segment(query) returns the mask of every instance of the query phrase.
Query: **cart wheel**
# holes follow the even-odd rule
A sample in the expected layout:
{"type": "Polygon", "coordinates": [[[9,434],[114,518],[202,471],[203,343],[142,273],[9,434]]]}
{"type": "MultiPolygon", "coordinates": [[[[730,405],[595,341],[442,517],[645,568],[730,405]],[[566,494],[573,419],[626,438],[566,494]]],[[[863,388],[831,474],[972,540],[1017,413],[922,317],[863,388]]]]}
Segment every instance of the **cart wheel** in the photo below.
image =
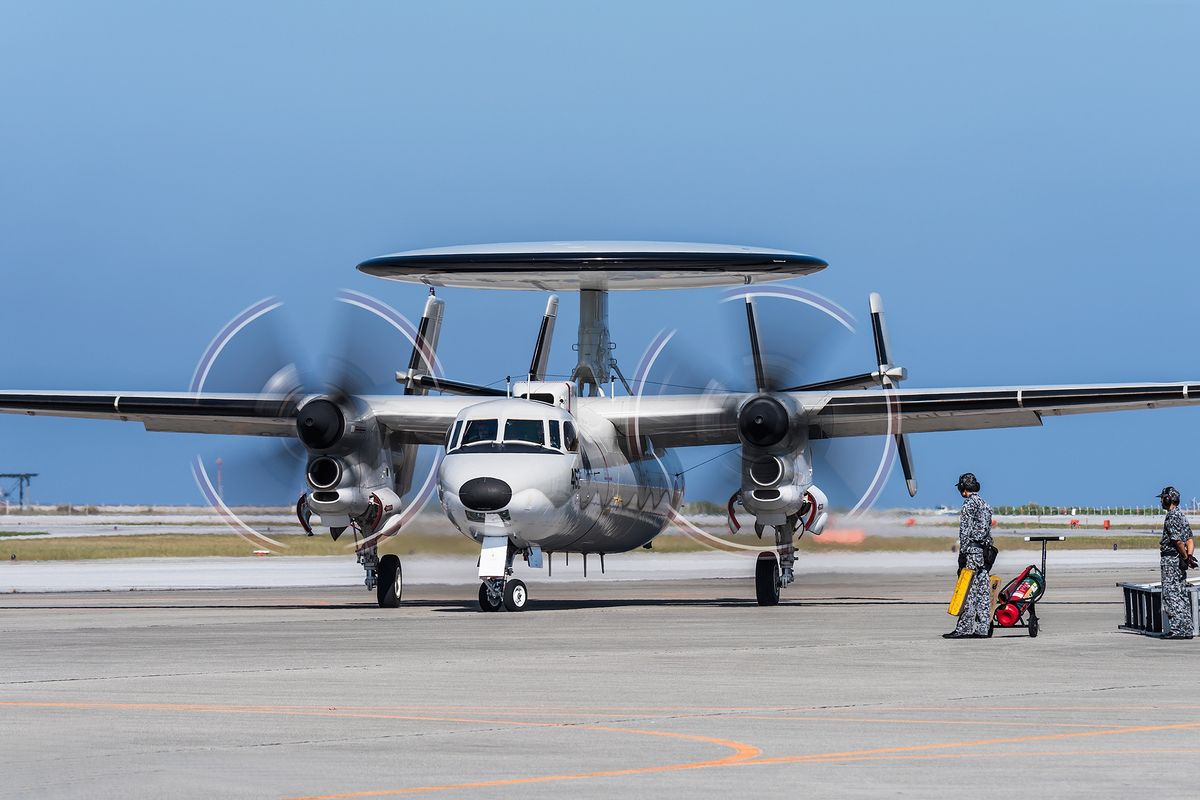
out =
{"type": "Polygon", "coordinates": [[[1029,636],[1032,638],[1038,636],[1039,630],[1039,623],[1038,618],[1035,616],[1030,618],[1028,626],[1029,636]]]}

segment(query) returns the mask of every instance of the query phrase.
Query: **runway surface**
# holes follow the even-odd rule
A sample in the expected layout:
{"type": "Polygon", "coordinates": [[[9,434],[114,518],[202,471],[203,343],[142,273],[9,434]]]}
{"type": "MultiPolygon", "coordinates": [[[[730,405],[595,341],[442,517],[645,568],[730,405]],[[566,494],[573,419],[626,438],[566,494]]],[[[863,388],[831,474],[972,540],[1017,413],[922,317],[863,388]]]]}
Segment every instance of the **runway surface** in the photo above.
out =
{"type": "Polygon", "coordinates": [[[944,642],[949,574],[807,575],[779,608],[758,608],[747,580],[605,581],[533,584],[531,608],[523,613],[480,614],[472,586],[410,585],[400,610],[379,610],[361,588],[330,588],[4,595],[0,601],[0,796],[60,798],[207,797],[692,797],[696,796],[937,797],[1187,796],[1195,792],[1200,703],[1194,680],[1200,642],[1153,640],[1115,630],[1123,615],[1116,580],[1153,579],[1149,569],[1053,570],[1039,638],[1008,630],[991,640],[944,642]]]}
{"type": "MultiPolygon", "coordinates": [[[[0,593],[19,592],[108,591],[175,589],[294,588],[318,586],[357,586],[363,582],[363,571],[349,552],[343,556],[304,556],[102,559],[74,561],[0,561],[0,593]]],[[[756,549],[739,552],[659,553],[640,551],[607,555],[603,574],[597,555],[590,556],[587,582],[670,579],[753,578],[756,549]]],[[[831,573],[872,575],[887,573],[942,575],[956,563],[954,554],[927,552],[838,552],[830,553],[803,553],[796,564],[800,576],[818,576],[831,573]]],[[[403,573],[406,584],[477,585],[476,560],[469,556],[415,556],[403,558],[403,573]]],[[[1051,553],[1048,568],[1130,570],[1153,568],[1159,562],[1156,550],[1064,550],[1051,553]]],[[[552,575],[546,569],[534,570],[519,561],[514,566],[516,576],[537,584],[573,582],[583,580],[583,558],[577,554],[566,564],[562,554],[555,554],[552,575]]],[[[996,566],[1004,574],[1012,573],[1041,556],[1031,551],[1006,550],[1001,553],[996,566]]]]}

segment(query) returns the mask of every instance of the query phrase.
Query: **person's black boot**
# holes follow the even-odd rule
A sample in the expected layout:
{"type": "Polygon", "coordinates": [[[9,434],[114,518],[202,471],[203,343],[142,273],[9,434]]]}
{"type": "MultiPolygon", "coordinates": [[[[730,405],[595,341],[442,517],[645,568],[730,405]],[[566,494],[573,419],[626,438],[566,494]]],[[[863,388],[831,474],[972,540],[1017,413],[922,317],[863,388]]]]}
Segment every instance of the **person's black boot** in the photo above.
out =
{"type": "Polygon", "coordinates": [[[961,633],[956,630],[949,633],[941,635],[943,639],[956,639],[973,638],[970,634],[961,633]]]}

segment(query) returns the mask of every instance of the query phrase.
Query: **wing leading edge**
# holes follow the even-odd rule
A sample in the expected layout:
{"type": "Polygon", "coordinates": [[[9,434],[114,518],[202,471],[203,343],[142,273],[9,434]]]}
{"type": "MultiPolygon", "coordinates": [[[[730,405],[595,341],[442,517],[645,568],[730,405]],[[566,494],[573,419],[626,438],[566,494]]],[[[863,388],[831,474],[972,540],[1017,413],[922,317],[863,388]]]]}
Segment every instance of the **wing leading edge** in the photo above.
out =
{"type": "MultiPolygon", "coordinates": [[[[290,396],[255,394],[170,394],[0,391],[0,413],[142,422],[146,430],[238,435],[295,436],[295,418],[299,400],[290,396]]],[[[385,428],[423,443],[439,443],[460,409],[481,400],[475,397],[369,396],[360,398],[385,428]]]]}
{"type": "MultiPolygon", "coordinates": [[[[803,411],[812,439],[887,434],[890,413],[901,431],[908,433],[1036,426],[1047,416],[1200,405],[1200,383],[1157,383],[938,389],[871,390],[790,393],[803,411]]],[[[2,391],[0,395],[0,413],[142,422],[147,430],[223,434],[293,436],[297,403],[293,398],[268,395],[218,395],[2,391]]],[[[624,437],[647,437],[659,448],[738,444],[737,408],[750,394],[579,399],[587,408],[612,422],[624,437]]],[[[461,408],[479,402],[481,398],[456,396],[426,397],[381,396],[362,398],[385,428],[424,443],[438,443],[461,408]]]]}
{"type": "MultiPolygon", "coordinates": [[[[812,439],[888,434],[890,415],[895,426],[891,432],[907,433],[1040,426],[1045,416],[1052,416],[1200,405],[1200,382],[1152,384],[1110,384],[938,389],[870,390],[789,393],[802,409],[812,439]]],[[[737,409],[751,394],[693,395],[584,400],[590,409],[610,420],[624,437],[648,437],[657,448],[738,444],[737,409]]]]}

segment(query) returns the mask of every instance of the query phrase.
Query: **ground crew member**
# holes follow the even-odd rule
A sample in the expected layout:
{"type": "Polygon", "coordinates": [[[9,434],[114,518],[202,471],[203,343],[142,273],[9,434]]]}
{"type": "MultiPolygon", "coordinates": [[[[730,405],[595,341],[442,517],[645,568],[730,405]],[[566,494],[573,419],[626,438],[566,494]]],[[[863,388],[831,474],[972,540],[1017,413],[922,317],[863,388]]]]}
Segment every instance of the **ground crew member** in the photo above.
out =
{"type": "Polygon", "coordinates": [[[1162,609],[1170,618],[1170,630],[1164,632],[1164,638],[1175,639],[1193,639],[1193,626],[1191,604],[1185,590],[1187,566],[1196,566],[1193,536],[1188,520],[1179,508],[1180,494],[1173,486],[1166,486],[1159,495],[1162,507],[1167,511],[1160,543],[1160,558],[1162,589],[1162,609]]]}
{"type": "Polygon", "coordinates": [[[974,473],[965,473],[959,477],[956,487],[964,499],[960,515],[959,550],[960,568],[964,567],[975,570],[955,630],[942,636],[948,639],[975,638],[988,638],[991,634],[991,605],[989,572],[985,562],[985,549],[993,546],[991,531],[992,521],[992,508],[978,495],[980,485],[974,473]]]}

